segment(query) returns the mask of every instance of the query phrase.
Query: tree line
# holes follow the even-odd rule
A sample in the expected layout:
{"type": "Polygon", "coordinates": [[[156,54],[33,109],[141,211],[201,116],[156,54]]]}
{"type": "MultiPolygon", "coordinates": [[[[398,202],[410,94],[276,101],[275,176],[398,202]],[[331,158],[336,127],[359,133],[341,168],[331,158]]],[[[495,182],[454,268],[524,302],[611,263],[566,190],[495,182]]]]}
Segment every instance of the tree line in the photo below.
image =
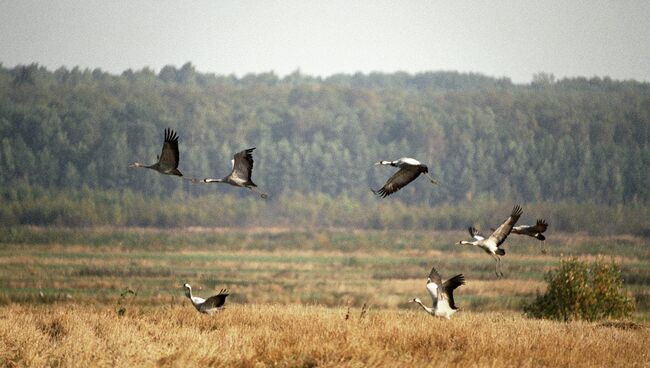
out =
{"type": "Polygon", "coordinates": [[[222,193],[247,197],[248,191],[232,192],[235,188],[201,186],[150,172],[127,169],[130,161],[154,162],[162,144],[163,128],[170,127],[180,134],[180,169],[186,176],[207,177],[226,176],[233,153],[256,145],[253,179],[274,201],[296,194],[334,198],[342,196],[360,204],[374,199],[368,187],[380,188],[394,170],[372,165],[376,161],[409,156],[425,163],[440,185],[434,188],[425,180],[418,180],[389,199],[413,206],[440,206],[465,201],[549,202],[558,201],[608,206],[627,205],[646,206],[650,201],[650,144],[650,84],[633,81],[617,81],[606,78],[575,78],[555,80],[552,75],[538,74],[530,84],[513,84],[509,79],[454,72],[343,74],[320,79],[296,72],[281,78],[273,73],[252,74],[239,77],[199,73],[190,62],[180,67],[166,66],[157,73],[149,68],[113,75],[98,69],[61,68],[52,71],[35,64],[8,68],[0,65],[0,188],[5,188],[3,201],[11,202],[11,188],[28,183],[30,188],[54,192],[87,188],[92,193],[130,191],[156,200],[178,194],[192,199],[222,193]]]}

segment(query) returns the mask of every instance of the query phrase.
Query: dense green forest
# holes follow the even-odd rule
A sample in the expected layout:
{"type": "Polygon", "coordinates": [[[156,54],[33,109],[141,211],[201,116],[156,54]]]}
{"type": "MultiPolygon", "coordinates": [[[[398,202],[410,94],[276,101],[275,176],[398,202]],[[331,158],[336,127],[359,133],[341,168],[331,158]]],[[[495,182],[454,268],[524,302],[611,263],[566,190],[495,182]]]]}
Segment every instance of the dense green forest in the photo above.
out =
{"type": "MultiPolygon", "coordinates": [[[[147,68],[114,75],[99,70],[59,68],[53,72],[35,64],[8,68],[0,66],[0,187],[3,205],[0,217],[11,223],[55,224],[62,217],[24,205],[68,201],[70,208],[58,212],[77,212],[83,199],[94,203],[102,219],[90,224],[167,224],[130,218],[124,203],[142,202],[144,207],[171,198],[200,207],[205,197],[220,205],[222,200],[249,212],[262,205],[249,191],[219,185],[197,185],[148,170],[128,169],[129,162],[153,163],[160,152],[164,128],[171,127],[180,135],[180,169],[187,177],[222,177],[230,171],[230,160],[234,152],[256,145],[254,181],[271,196],[265,206],[276,209],[325,198],[321,201],[377,209],[378,201],[424,209],[472,203],[539,203],[546,209],[555,201],[567,207],[584,206],[613,209],[623,207],[635,209],[634,215],[646,215],[650,197],[650,84],[633,81],[617,81],[606,78],[577,78],[556,80],[549,74],[537,74],[530,84],[522,85],[477,74],[449,72],[335,75],[327,78],[313,78],[297,72],[282,78],[270,72],[239,77],[199,73],[189,62],[181,67],[166,66],[157,73],[147,68]],[[434,187],[423,178],[384,200],[374,199],[368,187],[379,188],[395,170],[373,165],[376,161],[413,156],[427,165],[440,184],[434,187]]],[[[211,225],[222,223],[198,220],[196,224],[211,225]]]]}

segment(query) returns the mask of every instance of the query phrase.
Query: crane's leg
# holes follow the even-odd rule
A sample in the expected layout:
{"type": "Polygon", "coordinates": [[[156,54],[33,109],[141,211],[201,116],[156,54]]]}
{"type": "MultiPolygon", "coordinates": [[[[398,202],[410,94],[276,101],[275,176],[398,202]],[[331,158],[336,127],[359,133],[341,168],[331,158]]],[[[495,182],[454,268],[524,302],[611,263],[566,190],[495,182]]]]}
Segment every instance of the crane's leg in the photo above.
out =
{"type": "Polygon", "coordinates": [[[437,186],[438,182],[428,173],[426,173],[427,176],[430,180],[432,184],[436,184],[437,186]]]}
{"type": "Polygon", "coordinates": [[[500,277],[503,277],[504,275],[501,269],[501,260],[499,256],[497,256],[498,261],[499,271],[500,277]]]}
{"type": "Polygon", "coordinates": [[[247,187],[247,188],[256,193],[262,198],[264,199],[268,198],[268,195],[266,193],[260,192],[253,187],[247,187]]]}
{"type": "Polygon", "coordinates": [[[500,260],[498,256],[490,253],[490,254],[495,261],[495,273],[498,279],[501,275],[500,274],[499,266],[500,264],[500,260]]]}

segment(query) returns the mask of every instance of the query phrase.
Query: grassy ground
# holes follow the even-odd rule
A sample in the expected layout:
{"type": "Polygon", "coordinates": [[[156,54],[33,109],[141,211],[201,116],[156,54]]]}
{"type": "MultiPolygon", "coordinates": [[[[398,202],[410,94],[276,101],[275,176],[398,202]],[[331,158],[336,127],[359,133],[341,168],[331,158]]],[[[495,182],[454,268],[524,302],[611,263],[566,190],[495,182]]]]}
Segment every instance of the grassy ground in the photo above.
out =
{"type": "Polygon", "coordinates": [[[109,307],[79,305],[31,306],[15,305],[0,307],[0,366],[175,366],[180,367],[197,366],[248,367],[270,366],[289,367],[441,366],[555,367],[634,366],[647,366],[650,356],[646,345],[650,338],[650,327],[633,322],[565,323],[526,319],[515,313],[488,312],[460,312],[450,321],[434,318],[417,310],[370,310],[361,318],[359,309],[352,309],[346,320],[347,309],[297,305],[241,304],[232,303],[223,311],[215,315],[200,315],[189,306],[136,307],[120,317],[109,307]]]}
{"type": "Polygon", "coordinates": [[[122,366],[128,364],[185,366],[192,364],[231,366],[277,365],[282,366],[349,366],[427,364],[462,366],[592,366],[645,364],[650,314],[650,242],[644,238],[628,236],[594,237],[579,235],[551,234],[543,244],[531,238],[513,236],[507,241],[503,261],[505,279],[495,279],[493,261],[477,248],[456,246],[455,241],[469,238],[465,232],[415,232],[266,229],[229,230],[192,228],[168,230],[142,229],[66,229],[21,227],[0,230],[0,365],[64,366],[97,364],[122,366]],[[620,265],[628,292],[637,300],[633,322],[601,324],[563,323],[525,319],[520,307],[544,289],[543,275],[564,256],[603,257],[620,265]],[[432,318],[407,301],[416,296],[429,303],[424,283],[432,264],[446,277],[464,272],[468,283],[457,290],[455,301],[462,309],[450,322],[432,318]],[[206,296],[223,287],[231,289],[227,311],[213,317],[197,314],[183,295],[181,284],[191,282],[197,295],[206,296]],[[360,307],[368,305],[366,317],[359,319],[360,307]],[[137,293],[119,297],[128,288],[137,293]],[[121,307],[127,312],[123,318],[117,315],[121,307]],[[351,318],[344,317],[350,307],[351,318]]]}
{"type": "Polygon", "coordinates": [[[457,303],[474,311],[519,310],[522,302],[530,301],[538,290],[544,290],[543,274],[557,265],[561,256],[595,257],[600,255],[619,264],[629,291],[637,301],[636,319],[647,320],[650,314],[650,243],[647,239],[628,236],[602,238],[579,235],[551,234],[545,243],[526,237],[514,236],[506,242],[506,256],[502,258],[506,278],[496,280],[493,260],[476,247],[458,247],[454,242],[469,237],[463,232],[413,232],[318,230],[258,229],[247,230],[193,229],[158,230],[146,229],[63,229],[13,228],[2,230],[0,237],[0,303],[48,303],[52,302],[117,303],[120,293],[128,288],[138,292],[132,302],[141,305],[184,303],[181,284],[190,282],[198,295],[206,295],[225,286],[232,291],[230,302],[241,303],[317,304],[333,307],[349,305],[357,307],[367,304],[374,308],[413,308],[406,302],[413,297],[427,298],[424,282],[431,266],[435,265],[445,278],[464,272],[468,284],[458,290],[457,303]]]}

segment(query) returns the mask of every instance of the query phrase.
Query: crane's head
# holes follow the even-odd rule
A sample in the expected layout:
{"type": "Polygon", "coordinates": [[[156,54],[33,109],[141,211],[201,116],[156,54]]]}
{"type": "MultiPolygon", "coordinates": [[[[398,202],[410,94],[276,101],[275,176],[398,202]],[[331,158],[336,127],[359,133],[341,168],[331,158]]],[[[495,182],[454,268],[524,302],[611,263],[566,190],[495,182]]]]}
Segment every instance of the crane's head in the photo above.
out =
{"type": "Polygon", "coordinates": [[[144,165],[137,161],[134,162],[129,165],[130,168],[139,167],[143,167],[144,165]]]}
{"type": "Polygon", "coordinates": [[[474,245],[474,243],[467,241],[464,240],[457,242],[456,245],[474,245]]]}
{"type": "Polygon", "coordinates": [[[183,286],[185,290],[185,295],[189,298],[191,299],[191,286],[187,283],[186,282],[183,286]]]}
{"type": "Polygon", "coordinates": [[[420,303],[420,304],[422,303],[420,299],[418,298],[414,298],[408,301],[411,303],[420,303]]]}
{"type": "Polygon", "coordinates": [[[375,163],[374,165],[385,165],[398,166],[392,161],[382,160],[380,161],[375,163]]]}

